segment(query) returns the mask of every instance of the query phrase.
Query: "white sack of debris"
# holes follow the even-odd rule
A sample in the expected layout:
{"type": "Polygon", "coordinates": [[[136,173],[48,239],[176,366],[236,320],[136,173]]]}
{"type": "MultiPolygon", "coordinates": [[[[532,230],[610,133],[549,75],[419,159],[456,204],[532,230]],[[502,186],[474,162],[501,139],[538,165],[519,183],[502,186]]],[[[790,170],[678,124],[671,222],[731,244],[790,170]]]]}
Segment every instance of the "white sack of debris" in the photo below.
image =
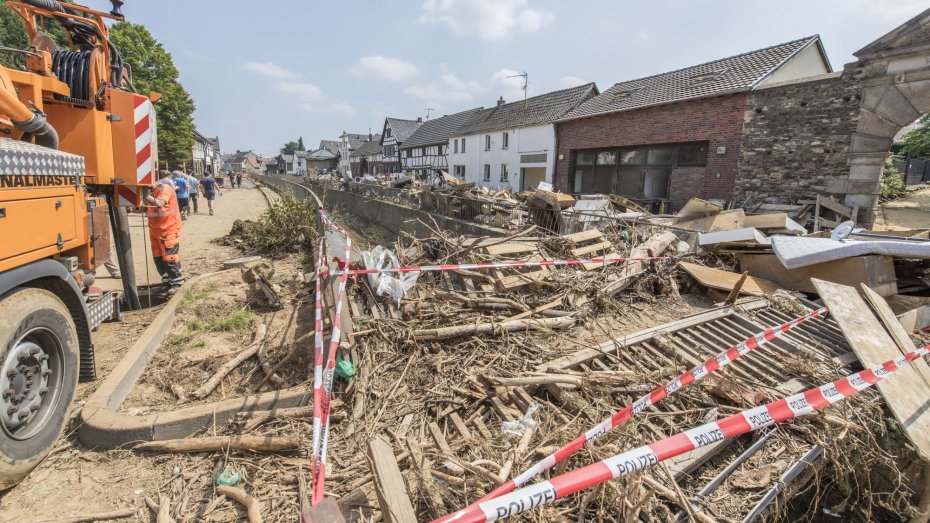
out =
{"type": "Polygon", "coordinates": [[[828,238],[819,238],[784,236],[773,236],[771,240],[772,247],[778,258],[786,268],[791,269],[852,257],[872,254],[893,256],[898,258],[919,259],[930,259],[930,242],[884,241],[835,240],[828,238]]]}
{"type": "MultiPolygon", "coordinates": [[[[389,294],[399,307],[401,300],[405,295],[415,284],[420,273],[415,272],[394,275],[387,273],[376,273],[368,275],[370,285],[377,295],[389,294]]],[[[362,260],[366,269],[374,269],[381,270],[389,268],[397,268],[401,266],[396,256],[389,250],[379,245],[370,251],[362,251],[362,260]]]]}

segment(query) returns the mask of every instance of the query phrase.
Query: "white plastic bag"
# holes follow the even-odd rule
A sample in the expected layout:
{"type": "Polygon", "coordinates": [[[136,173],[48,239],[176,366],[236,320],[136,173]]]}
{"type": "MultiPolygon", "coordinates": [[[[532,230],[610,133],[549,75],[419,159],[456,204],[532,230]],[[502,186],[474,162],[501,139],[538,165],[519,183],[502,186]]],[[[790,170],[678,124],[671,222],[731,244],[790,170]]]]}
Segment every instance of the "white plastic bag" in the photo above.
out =
{"type": "Polygon", "coordinates": [[[522,417],[515,420],[502,423],[502,431],[504,434],[521,437],[528,428],[533,428],[537,425],[533,419],[533,415],[539,408],[541,404],[534,402],[528,408],[526,413],[522,417]]]}
{"type": "MultiPolygon", "coordinates": [[[[401,300],[408,290],[415,285],[420,272],[401,273],[395,274],[378,272],[368,275],[370,285],[377,295],[389,294],[396,301],[399,308],[401,300]]],[[[399,261],[391,251],[379,245],[370,251],[362,251],[362,260],[366,269],[374,269],[381,270],[400,267],[399,261]]]]}

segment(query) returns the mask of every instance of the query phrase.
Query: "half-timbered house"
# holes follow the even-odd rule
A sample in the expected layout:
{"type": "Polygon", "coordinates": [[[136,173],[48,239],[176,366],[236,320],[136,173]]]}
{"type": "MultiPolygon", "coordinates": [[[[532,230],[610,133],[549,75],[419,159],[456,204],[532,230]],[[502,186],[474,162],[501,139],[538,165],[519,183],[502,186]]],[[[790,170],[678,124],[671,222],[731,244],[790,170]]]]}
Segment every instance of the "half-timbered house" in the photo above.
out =
{"type": "Polygon", "coordinates": [[[436,171],[448,171],[448,150],[450,137],[460,128],[468,124],[482,111],[484,107],[480,107],[424,122],[407,140],[400,148],[401,152],[401,162],[404,170],[413,172],[424,177],[436,171]]]}
{"type": "Polygon", "coordinates": [[[402,170],[402,166],[400,154],[400,148],[409,138],[423,123],[422,117],[415,120],[409,120],[387,117],[385,121],[381,135],[382,160],[384,172],[391,173],[396,173],[402,170]]]}

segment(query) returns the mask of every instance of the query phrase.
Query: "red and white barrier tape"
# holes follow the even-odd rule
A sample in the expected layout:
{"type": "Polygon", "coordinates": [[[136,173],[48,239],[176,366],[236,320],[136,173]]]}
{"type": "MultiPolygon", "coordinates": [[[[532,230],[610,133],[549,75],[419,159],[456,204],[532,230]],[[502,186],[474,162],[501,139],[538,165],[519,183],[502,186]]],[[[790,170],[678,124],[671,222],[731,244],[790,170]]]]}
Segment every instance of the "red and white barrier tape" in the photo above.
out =
{"type": "Polygon", "coordinates": [[[606,257],[604,258],[557,260],[518,261],[485,263],[432,265],[418,266],[392,267],[380,269],[358,269],[336,270],[331,274],[340,275],[345,272],[354,275],[361,275],[383,273],[436,272],[441,271],[464,270],[484,270],[509,268],[563,266],[590,264],[599,264],[603,265],[645,261],[654,261],[669,258],[667,257],[640,257],[636,258],[606,257]]]}
{"type": "MultiPolygon", "coordinates": [[[[329,421],[336,356],[341,336],[341,321],[342,309],[348,277],[348,273],[342,273],[336,295],[335,310],[332,322],[332,330],[325,368],[322,374],[322,387],[320,402],[320,412],[321,436],[318,443],[318,458],[313,469],[311,485],[312,487],[311,504],[316,505],[323,501],[324,493],[326,458],[329,433],[329,421]]],[[[351,254],[351,237],[342,229],[329,220],[321,210],[320,215],[325,223],[345,235],[345,259],[349,261],[351,254]]]]}
{"type": "Polygon", "coordinates": [[[535,477],[563,461],[596,439],[622,424],[649,407],[656,404],[668,396],[700,380],[744,355],[781,336],[793,328],[812,318],[824,315],[828,312],[828,308],[824,307],[794,319],[781,325],[767,329],[722,352],[664,385],[643,396],[632,404],[614,414],[547,457],[533,465],[515,478],[500,486],[475,502],[471,506],[502,496],[527,483],[535,477]]]}
{"type": "Polygon", "coordinates": [[[605,482],[649,467],[674,457],[717,442],[815,412],[865,390],[916,359],[930,355],[929,345],[882,364],[824,385],[709,423],[617,455],[587,466],[462,510],[436,521],[453,521],[463,523],[485,523],[512,516],[605,482]]]}
{"type": "Polygon", "coordinates": [[[313,408],[314,406],[311,469],[311,478],[315,476],[316,467],[319,460],[319,447],[322,425],[322,387],[323,365],[322,320],[321,282],[325,261],[325,238],[321,237],[318,246],[318,256],[316,266],[314,325],[314,357],[313,390],[313,408]]]}

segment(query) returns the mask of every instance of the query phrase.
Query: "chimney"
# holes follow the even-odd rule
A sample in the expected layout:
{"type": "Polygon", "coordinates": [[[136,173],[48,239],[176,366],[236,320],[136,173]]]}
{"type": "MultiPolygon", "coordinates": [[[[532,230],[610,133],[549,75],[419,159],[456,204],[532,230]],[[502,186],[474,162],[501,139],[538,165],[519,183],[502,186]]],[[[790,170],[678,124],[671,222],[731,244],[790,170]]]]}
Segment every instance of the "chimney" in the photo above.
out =
{"type": "Polygon", "coordinates": [[[506,103],[502,95],[497,102],[497,107],[500,107],[506,103]]]}
{"type": "Polygon", "coordinates": [[[368,141],[371,142],[373,141],[373,134],[370,132],[368,136],[368,141]]]}
{"type": "Polygon", "coordinates": [[[418,123],[422,123],[423,121],[422,117],[417,117],[417,118],[416,122],[418,123]]]}

